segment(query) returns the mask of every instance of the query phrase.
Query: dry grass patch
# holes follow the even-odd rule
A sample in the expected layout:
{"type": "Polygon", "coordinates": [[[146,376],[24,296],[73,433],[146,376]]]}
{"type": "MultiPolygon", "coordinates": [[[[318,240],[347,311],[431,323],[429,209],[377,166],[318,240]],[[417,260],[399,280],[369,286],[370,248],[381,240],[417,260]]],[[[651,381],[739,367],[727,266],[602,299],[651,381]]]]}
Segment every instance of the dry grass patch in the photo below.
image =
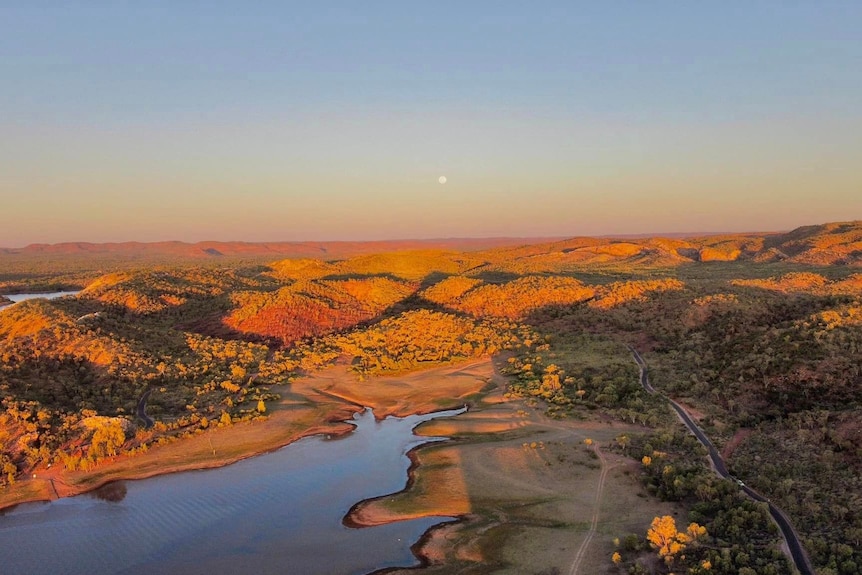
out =
{"type": "MultiPolygon", "coordinates": [[[[446,525],[432,531],[420,547],[429,564],[428,573],[568,573],[582,542],[589,535],[602,463],[584,442],[588,437],[598,446],[609,446],[619,434],[640,432],[641,428],[598,421],[551,420],[519,401],[503,401],[498,391],[474,410],[451,419],[426,422],[418,431],[431,436],[444,432],[456,439],[449,444],[418,449],[415,487],[387,499],[385,507],[390,512],[422,509],[426,515],[452,514],[447,495],[452,491],[450,479],[440,471],[440,458],[444,456],[448,467],[457,464],[460,474],[455,492],[461,505],[461,480],[465,488],[470,511],[458,525],[446,525]]],[[[639,480],[640,471],[637,463],[604,450],[608,467],[597,528],[580,565],[579,573],[601,573],[610,567],[614,538],[629,532],[643,533],[655,515],[673,513],[674,507],[646,497],[639,480]]]]}

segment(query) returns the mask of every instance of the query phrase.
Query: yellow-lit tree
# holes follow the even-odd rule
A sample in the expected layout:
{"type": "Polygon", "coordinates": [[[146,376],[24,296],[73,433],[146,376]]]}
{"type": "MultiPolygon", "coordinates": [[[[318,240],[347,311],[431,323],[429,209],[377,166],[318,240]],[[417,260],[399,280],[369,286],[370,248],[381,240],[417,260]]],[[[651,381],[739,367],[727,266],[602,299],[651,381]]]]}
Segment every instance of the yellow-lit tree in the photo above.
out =
{"type": "Polygon", "coordinates": [[[126,439],[124,431],[121,425],[117,421],[112,421],[101,425],[97,428],[92,437],[89,453],[95,458],[102,458],[116,455],[118,449],[122,446],[126,439]]]}
{"type": "Polygon", "coordinates": [[[647,533],[647,538],[658,551],[659,556],[663,558],[667,563],[671,563],[678,554],[690,543],[700,537],[706,535],[706,528],[695,523],[689,525],[685,532],[678,531],[673,517],[667,515],[654,518],[647,533]]]}

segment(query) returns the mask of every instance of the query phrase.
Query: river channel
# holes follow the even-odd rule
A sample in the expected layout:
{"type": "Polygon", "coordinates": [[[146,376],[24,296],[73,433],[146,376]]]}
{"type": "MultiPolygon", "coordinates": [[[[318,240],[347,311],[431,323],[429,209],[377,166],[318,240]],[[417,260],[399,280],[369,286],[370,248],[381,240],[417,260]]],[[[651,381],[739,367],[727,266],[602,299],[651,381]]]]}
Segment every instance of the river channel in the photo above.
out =
{"type": "Polygon", "coordinates": [[[408,451],[421,444],[442,439],[415,436],[412,429],[421,422],[438,417],[458,415],[463,409],[376,421],[369,409],[354,416],[355,431],[336,440],[318,436],[306,438],[279,450],[218,469],[174,474],[143,480],[112,484],[96,493],[45,503],[22,504],[0,516],[0,570],[5,574],[87,574],[100,573],[183,574],[244,573],[358,575],[387,567],[419,564],[409,549],[429,527],[448,518],[433,517],[362,529],[348,528],[341,523],[348,510],[360,500],[403,490],[409,467],[408,451]]]}

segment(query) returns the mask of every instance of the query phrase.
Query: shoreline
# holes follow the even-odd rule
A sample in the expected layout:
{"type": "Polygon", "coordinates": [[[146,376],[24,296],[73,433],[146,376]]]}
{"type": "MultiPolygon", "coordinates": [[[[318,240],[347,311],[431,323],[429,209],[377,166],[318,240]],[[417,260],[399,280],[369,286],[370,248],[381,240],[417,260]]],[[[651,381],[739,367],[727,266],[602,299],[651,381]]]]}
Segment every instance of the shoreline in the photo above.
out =
{"type": "MultiPolygon", "coordinates": [[[[453,438],[446,438],[440,441],[430,441],[414,447],[409,450],[406,455],[410,461],[410,465],[407,471],[407,478],[404,487],[398,491],[361,500],[351,506],[343,518],[342,523],[345,527],[357,529],[379,526],[400,521],[405,521],[428,517],[439,516],[425,513],[407,514],[400,514],[396,517],[382,517],[378,514],[376,518],[373,512],[371,513],[372,519],[363,520],[362,516],[364,508],[372,505],[376,502],[406,494],[415,486],[417,471],[421,464],[417,453],[420,449],[434,445],[444,445],[453,441],[453,438]]],[[[438,515],[452,523],[461,522],[462,516],[438,515]]]]}
{"type": "MultiPolygon", "coordinates": [[[[111,482],[141,480],[181,472],[214,469],[278,450],[303,438],[318,435],[340,436],[351,432],[353,427],[348,421],[366,406],[374,409],[375,417],[420,415],[462,406],[461,394],[450,395],[451,386],[435,390],[426,388],[429,381],[437,381],[480,366],[487,369],[491,364],[490,357],[481,360],[441,366],[407,374],[382,376],[373,380],[384,390],[382,395],[367,394],[369,381],[361,382],[340,365],[304,376],[282,389],[282,399],[273,405],[270,415],[264,420],[238,423],[153,447],[145,453],[115,456],[89,471],[67,471],[59,464],[52,467],[41,465],[34,470],[34,477],[27,477],[0,491],[0,514],[27,503],[48,502],[92,492],[111,482]],[[405,386],[413,393],[424,394],[424,401],[412,401],[403,394],[405,386]],[[392,382],[397,382],[395,389],[386,388],[392,382]]],[[[472,375],[468,375],[467,396],[474,393],[485,383],[472,375]]],[[[408,483],[416,463],[415,457],[408,454],[412,462],[408,474],[408,483]]],[[[465,382],[458,380],[454,385],[464,387],[465,382]]]]}
{"type": "MultiPolygon", "coordinates": [[[[411,463],[407,471],[407,477],[404,488],[396,492],[362,500],[352,505],[341,521],[346,528],[359,529],[428,517],[438,516],[426,513],[401,514],[396,517],[391,516],[373,521],[362,521],[358,516],[364,508],[384,499],[406,494],[415,486],[417,473],[421,463],[418,456],[418,451],[429,446],[440,445],[455,442],[454,438],[450,437],[442,441],[432,441],[416,446],[408,451],[407,455],[411,463]]],[[[466,522],[469,514],[460,514],[455,516],[439,515],[441,521],[429,527],[410,548],[411,552],[418,561],[418,565],[395,567],[386,567],[369,572],[365,575],[387,575],[404,571],[418,571],[433,566],[434,562],[429,550],[437,532],[466,522]]]]}
{"type": "Polygon", "coordinates": [[[419,564],[408,567],[385,567],[368,575],[407,575],[422,570],[432,575],[456,572],[470,572],[482,566],[508,567],[513,572],[568,572],[583,562],[582,572],[592,572],[608,563],[614,548],[613,533],[638,532],[656,516],[675,512],[673,504],[647,500],[637,476],[641,465],[618,454],[605,454],[612,461],[606,470],[592,457],[594,450],[584,442],[588,437],[598,445],[612,445],[619,433],[643,431],[641,427],[600,418],[581,420],[556,420],[545,415],[540,407],[525,405],[523,401],[504,397],[504,387],[497,385],[461,417],[430,420],[416,430],[419,435],[451,437],[446,441],[422,445],[428,449],[412,450],[410,484],[398,492],[362,501],[353,506],[345,519],[345,525],[374,525],[424,517],[441,517],[410,547],[419,564]],[[602,503],[601,531],[591,533],[588,517],[595,520],[597,493],[602,503]]]}
{"type": "Polygon", "coordinates": [[[386,567],[369,572],[365,575],[388,575],[405,571],[417,571],[425,569],[433,565],[431,557],[427,554],[426,550],[433,539],[437,531],[442,530],[463,523],[466,518],[461,518],[449,519],[433,525],[427,529],[415,543],[411,545],[410,549],[412,554],[419,561],[418,565],[403,567],[386,567]]]}
{"type": "MultiPolygon", "coordinates": [[[[167,463],[161,466],[142,468],[137,467],[113,469],[116,465],[136,460],[142,456],[116,456],[90,472],[73,472],[78,475],[85,473],[92,477],[84,477],[78,482],[70,482],[63,479],[67,474],[62,471],[55,473],[44,467],[37,468],[36,477],[17,482],[6,494],[0,494],[0,514],[27,503],[50,502],[69,497],[74,497],[93,492],[113,482],[145,480],[160,476],[186,472],[210,470],[228,466],[244,460],[274,452],[304,438],[322,435],[337,437],[351,433],[353,426],[347,422],[356,411],[351,410],[344,418],[322,423],[292,435],[287,441],[280,441],[252,451],[212,458],[205,461],[194,461],[186,463],[167,463]],[[25,491],[20,498],[15,498],[15,490],[25,491]],[[2,495],[12,494],[12,501],[2,495]],[[41,485],[35,486],[38,481],[41,485]]],[[[174,451],[184,446],[178,444],[188,440],[177,440],[179,442],[153,448],[149,453],[163,454],[163,449],[174,451]]],[[[234,427],[255,426],[256,422],[244,422],[234,427]]],[[[189,439],[194,439],[208,436],[206,432],[189,439]]],[[[175,453],[167,455],[176,457],[175,453]]]]}
{"type": "MultiPolygon", "coordinates": [[[[370,570],[367,575],[409,575],[421,569],[433,575],[490,564],[520,568],[569,569],[587,534],[578,523],[595,509],[595,487],[604,482],[584,443],[585,437],[609,445],[620,432],[639,432],[641,427],[601,419],[558,421],[547,417],[539,408],[505,397],[505,381],[490,359],[476,362],[442,366],[412,374],[360,381],[338,367],[305,376],[287,388],[273,408],[270,418],[216,429],[153,450],[141,456],[155,461],[156,465],[140,468],[138,458],[125,458],[126,467],[103,467],[73,485],[57,485],[65,496],[64,487],[82,494],[115,480],[133,480],[181,471],[214,468],[273,451],[302,438],[327,433],[349,433],[353,426],[345,422],[364,405],[376,410],[392,410],[386,415],[423,414],[462,407],[466,399],[472,408],[458,417],[431,419],[412,429],[417,436],[449,438],[420,444],[407,451],[410,463],[402,490],[354,503],[340,521],[345,527],[359,528],[419,518],[439,518],[409,547],[416,564],[370,570]],[[190,452],[199,455],[201,445],[220,451],[218,457],[176,459],[190,452]],[[254,447],[241,438],[257,437],[254,447]],[[235,452],[225,452],[227,437],[235,452]]],[[[674,505],[647,500],[637,479],[638,464],[614,454],[617,466],[609,478],[603,505],[610,506],[601,522],[613,526],[613,532],[637,532],[655,516],[674,512],[674,505]]],[[[610,535],[602,534],[589,543],[586,565],[604,565],[613,549],[610,535]]],[[[31,490],[29,501],[56,499],[46,495],[50,487],[43,477],[42,498],[31,490]]],[[[11,506],[0,498],[0,507],[11,506]]]]}

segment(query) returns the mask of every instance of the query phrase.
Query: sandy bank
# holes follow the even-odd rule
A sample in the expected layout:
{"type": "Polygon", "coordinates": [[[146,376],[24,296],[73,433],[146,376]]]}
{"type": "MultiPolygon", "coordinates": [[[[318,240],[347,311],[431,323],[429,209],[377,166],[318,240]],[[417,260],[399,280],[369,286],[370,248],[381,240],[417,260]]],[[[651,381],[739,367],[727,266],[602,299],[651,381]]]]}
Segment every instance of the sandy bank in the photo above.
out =
{"type": "Polygon", "coordinates": [[[388,415],[403,416],[416,413],[426,413],[460,405],[487,384],[487,378],[493,371],[490,359],[465,364],[440,366],[420,372],[361,381],[344,366],[336,366],[299,379],[291,385],[272,389],[282,395],[281,400],[268,404],[267,419],[217,428],[163,445],[153,447],[145,453],[111,458],[89,471],[68,471],[59,466],[36,468],[34,477],[25,478],[0,492],[0,509],[31,501],[45,501],[77,495],[97,488],[111,481],[142,479],[169,473],[219,467],[277,449],[309,435],[349,433],[353,428],[346,421],[364,406],[371,406],[379,419],[388,415]]]}

